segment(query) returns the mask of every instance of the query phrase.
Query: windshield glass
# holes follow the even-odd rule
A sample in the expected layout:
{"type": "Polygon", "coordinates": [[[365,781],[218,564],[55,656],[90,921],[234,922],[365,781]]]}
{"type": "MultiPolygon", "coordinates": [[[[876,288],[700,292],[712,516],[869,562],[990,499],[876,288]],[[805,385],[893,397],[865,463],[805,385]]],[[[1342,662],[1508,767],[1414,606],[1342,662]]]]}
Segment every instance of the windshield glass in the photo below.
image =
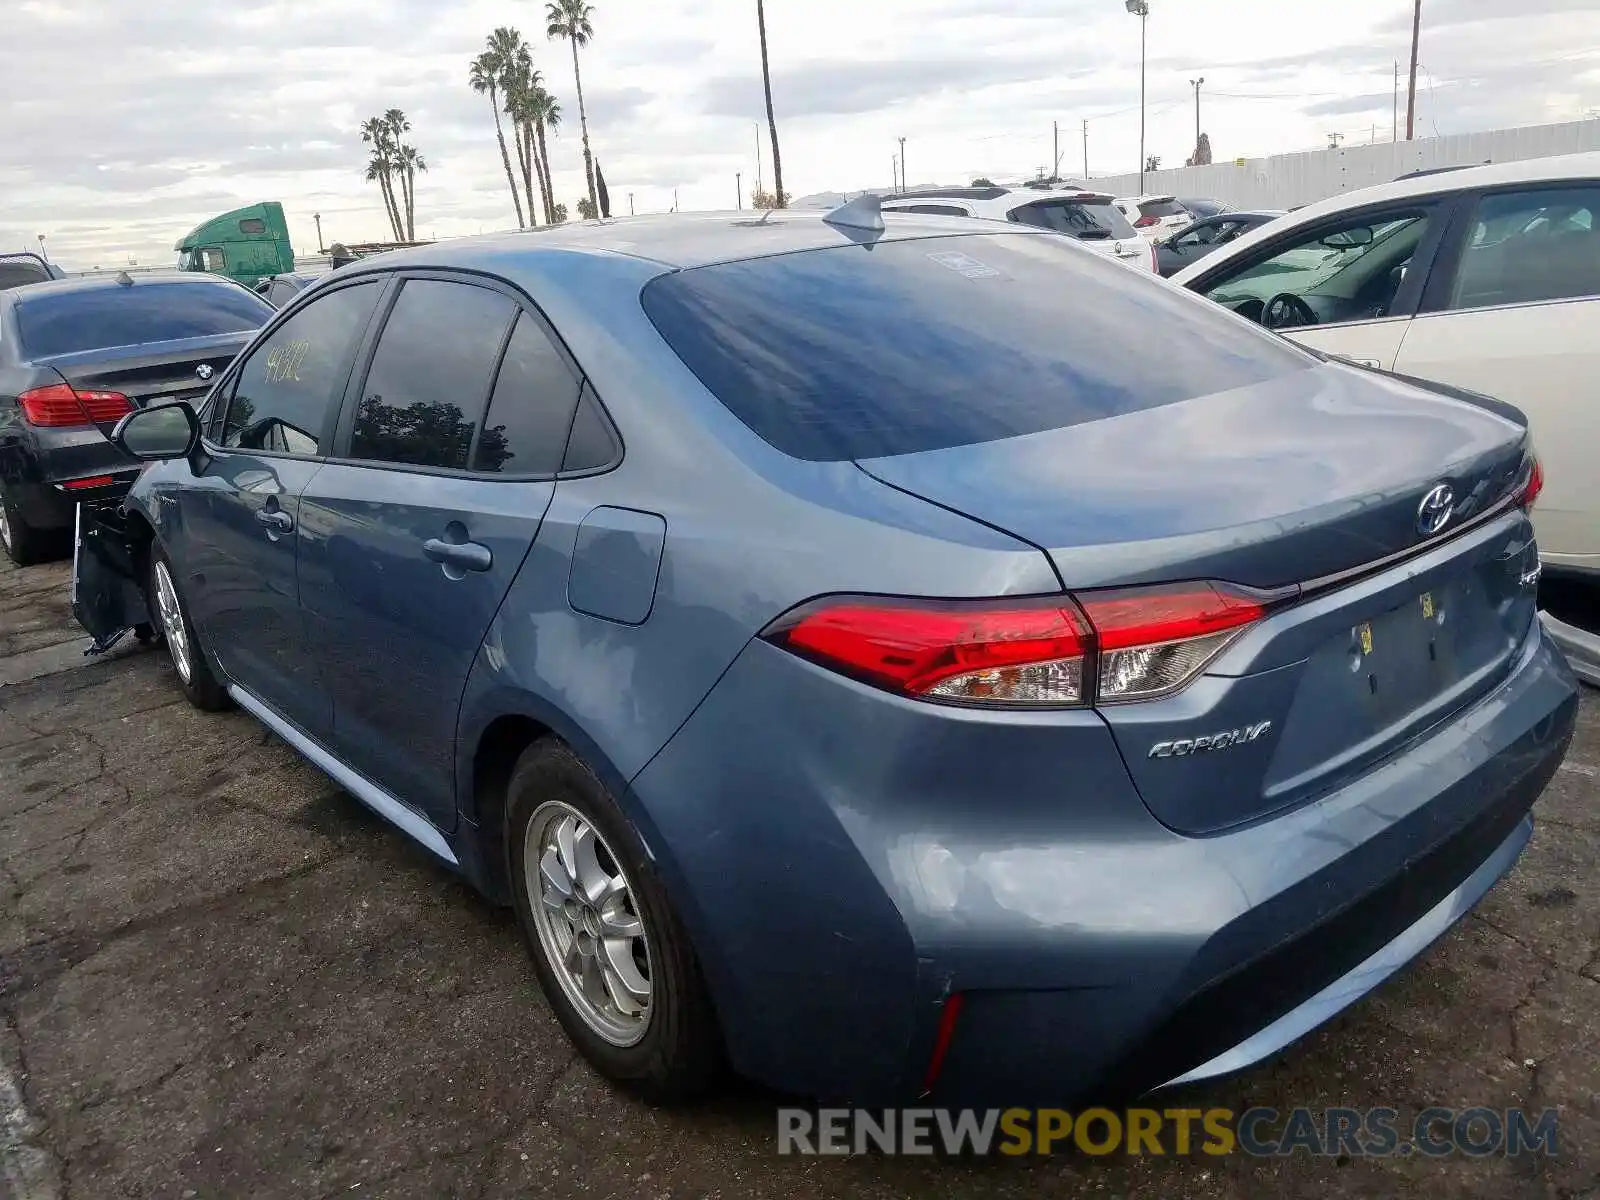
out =
{"type": "Polygon", "coordinates": [[[243,288],[226,282],[209,283],[189,281],[148,282],[51,292],[19,300],[16,309],[22,347],[27,358],[38,359],[98,349],[254,330],[275,312],[270,305],[243,288]]]}
{"type": "Polygon", "coordinates": [[[1010,219],[1020,223],[1071,234],[1081,238],[1133,238],[1137,233],[1121,212],[1109,201],[1081,201],[1069,199],[1042,200],[1011,211],[1010,219]]]}
{"type": "Polygon", "coordinates": [[[1100,256],[1081,253],[1062,239],[1020,232],[894,241],[785,254],[684,270],[657,277],[640,294],[644,310],[668,344],[720,402],[770,445],[796,458],[827,461],[877,457],[977,443],[1074,425],[1254,384],[1316,365],[1317,359],[1180,290],[1164,287],[1100,256]]]}

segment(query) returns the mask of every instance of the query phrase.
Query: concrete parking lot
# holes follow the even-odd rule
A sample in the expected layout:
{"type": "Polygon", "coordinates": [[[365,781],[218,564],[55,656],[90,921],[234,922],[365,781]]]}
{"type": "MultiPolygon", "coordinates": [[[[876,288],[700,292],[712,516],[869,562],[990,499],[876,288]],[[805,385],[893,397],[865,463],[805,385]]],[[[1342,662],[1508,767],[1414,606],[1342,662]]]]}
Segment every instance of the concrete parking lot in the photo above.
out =
{"type": "Polygon", "coordinates": [[[131,648],[85,664],[67,608],[65,564],[0,572],[0,1189],[14,1197],[605,1196],[611,1197],[1172,1196],[1191,1197],[1600,1196],[1600,704],[1588,699],[1569,759],[1538,806],[1539,834],[1513,876],[1407,974],[1275,1063],[1185,1097],[1194,1105],[1558,1108],[1560,1157],[1552,1159],[1310,1159],[1055,1157],[1018,1160],[802,1159],[777,1157],[773,1096],[745,1086],[691,1111],[651,1111],[615,1093],[574,1056],[539,994],[510,914],[495,911],[243,714],[203,715],[183,702],[165,655],[131,648]]]}

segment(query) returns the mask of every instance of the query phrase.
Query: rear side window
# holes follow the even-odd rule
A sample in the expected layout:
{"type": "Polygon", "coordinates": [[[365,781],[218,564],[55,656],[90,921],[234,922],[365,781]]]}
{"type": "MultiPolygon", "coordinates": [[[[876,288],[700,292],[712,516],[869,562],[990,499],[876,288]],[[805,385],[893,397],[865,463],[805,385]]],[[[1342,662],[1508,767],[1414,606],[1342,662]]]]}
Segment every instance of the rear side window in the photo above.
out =
{"type": "Polygon", "coordinates": [[[1574,187],[1492,195],[1480,200],[1457,273],[1449,305],[1456,310],[1503,304],[1539,302],[1600,295],[1600,186],[1590,184],[1574,187]]]}
{"type": "Polygon", "coordinates": [[[506,296],[486,288],[437,280],[407,280],[386,322],[364,384],[353,427],[349,454],[352,458],[427,467],[465,470],[496,362],[517,306],[506,296]]]}
{"type": "Polygon", "coordinates": [[[1036,202],[1014,210],[1009,215],[1010,220],[1023,224],[1070,234],[1082,238],[1130,238],[1138,236],[1124,215],[1110,201],[1088,202],[1062,199],[1036,202]]]}
{"type": "Polygon", "coordinates": [[[912,240],[802,252],[690,269],[658,277],[644,288],[640,301],[659,332],[714,396],[768,443],[797,458],[832,461],[885,456],[988,441],[1096,420],[1261,382],[1316,364],[1314,357],[1175,290],[1052,238],[1018,233],[912,240]]]}
{"type": "Polygon", "coordinates": [[[527,313],[520,314],[499,370],[482,434],[472,452],[472,470],[512,474],[555,474],[561,467],[580,384],[544,332],[527,313]]]}
{"type": "Polygon", "coordinates": [[[113,347],[247,331],[260,327],[274,313],[271,305],[244,288],[225,282],[143,282],[129,286],[110,284],[102,288],[53,292],[18,301],[17,316],[24,357],[36,359],[113,347]]]}

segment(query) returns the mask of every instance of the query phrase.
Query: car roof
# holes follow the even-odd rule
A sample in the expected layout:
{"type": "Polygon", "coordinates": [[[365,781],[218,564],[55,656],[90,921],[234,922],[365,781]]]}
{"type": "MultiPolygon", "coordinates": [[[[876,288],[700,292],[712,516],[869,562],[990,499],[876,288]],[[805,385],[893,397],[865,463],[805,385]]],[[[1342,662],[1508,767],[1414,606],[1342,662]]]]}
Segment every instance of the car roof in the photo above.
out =
{"type": "Polygon", "coordinates": [[[185,286],[202,285],[213,286],[217,285],[238,286],[233,280],[205,273],[172,270],[136,274],[110,273],[62,278],[27,285],[25,298],[30,301],[44,296],[68,293],[101,291],[124,287],[137,287],[150,282],[185,286]]]}
{"type": "MultiPolygon", "coordinates": [[[[955,188],[919,189],[883,197],[884,206],[907,204],[947,199],[965,201],[976,210],[1001,213],[1054,200],[1111,202],[1112,194],[1088,188],[1065,186],[1046,189],[1027,187],[996,187],[992,189],[959,189],[955,188]]],[[[905,211],[889,208],[885,211],[905,211]]]]}
{"type": "Polygon", "coordinates": [[[752,212],[685,213],[602,219],[496,234],[478,235],[393,251],[341,268],[336,274],[340,279],[370,272],[422,268],[510,268],[527,257],[548,254],[622,255],[670,269],[681,269],[869,241],[893,241],[924,237],[973,235],[973,227],[967,219],[896,213],[894,223],[879,234],[825,223],[822,210],[776,210],[760,216],[752,212]]]}
{"type": "Polygon", "coordinates": [[[1214,271],[1269,237],[1278,237],[1289,231],[1351,210],[1408,199],[1443,196],[1458,192],[1523,183],[1542,183],[1600,178],[1600,151],[1466,167],[1451,171],[1411,176],[1357,190],[1342,193],[1291,210],[1287,222],[1261,226],[1230,242],[1226,248],[1179,271],[1173,278],[1180,282],[1214,271]]]}
{"type": "Polygon", "coordinates": [[[1131,203],[1172,202],[1176,201],[1175,195],[1146,193],[1136,196],[1118,197],[1122,202],[1131,203]]]}

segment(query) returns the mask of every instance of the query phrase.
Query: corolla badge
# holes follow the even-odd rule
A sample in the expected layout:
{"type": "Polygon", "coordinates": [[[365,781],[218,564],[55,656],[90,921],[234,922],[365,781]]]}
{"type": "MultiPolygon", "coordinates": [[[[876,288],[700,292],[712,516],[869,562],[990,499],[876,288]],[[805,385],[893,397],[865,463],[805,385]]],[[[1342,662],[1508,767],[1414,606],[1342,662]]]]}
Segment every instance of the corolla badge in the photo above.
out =
{"type": "Polygon", "coordinates": [[[1147,756],[1152,759],[1180,757],[1226,749],[1256,741],[1271,729],[1273,723],[1269,720],[1205,736],[1158,742],[1151,747],[1147,756]]]}
{"type": "Polygon", "coordinates": [[[210,380],[214,374],[214,370],[210,364],[202,363],[196,369],[197,376],[203,381],[210,380]]]}
{"type": "Polygon", "coordinates": [[[1455,502],[1454,492],[1450,484],[1440,483],[1427,492],[1419,504],[1416,517],[1416,529],[1421,536],[1428,537],[1440,532],[1448,522],[1453,513],[1455,502]]]}

